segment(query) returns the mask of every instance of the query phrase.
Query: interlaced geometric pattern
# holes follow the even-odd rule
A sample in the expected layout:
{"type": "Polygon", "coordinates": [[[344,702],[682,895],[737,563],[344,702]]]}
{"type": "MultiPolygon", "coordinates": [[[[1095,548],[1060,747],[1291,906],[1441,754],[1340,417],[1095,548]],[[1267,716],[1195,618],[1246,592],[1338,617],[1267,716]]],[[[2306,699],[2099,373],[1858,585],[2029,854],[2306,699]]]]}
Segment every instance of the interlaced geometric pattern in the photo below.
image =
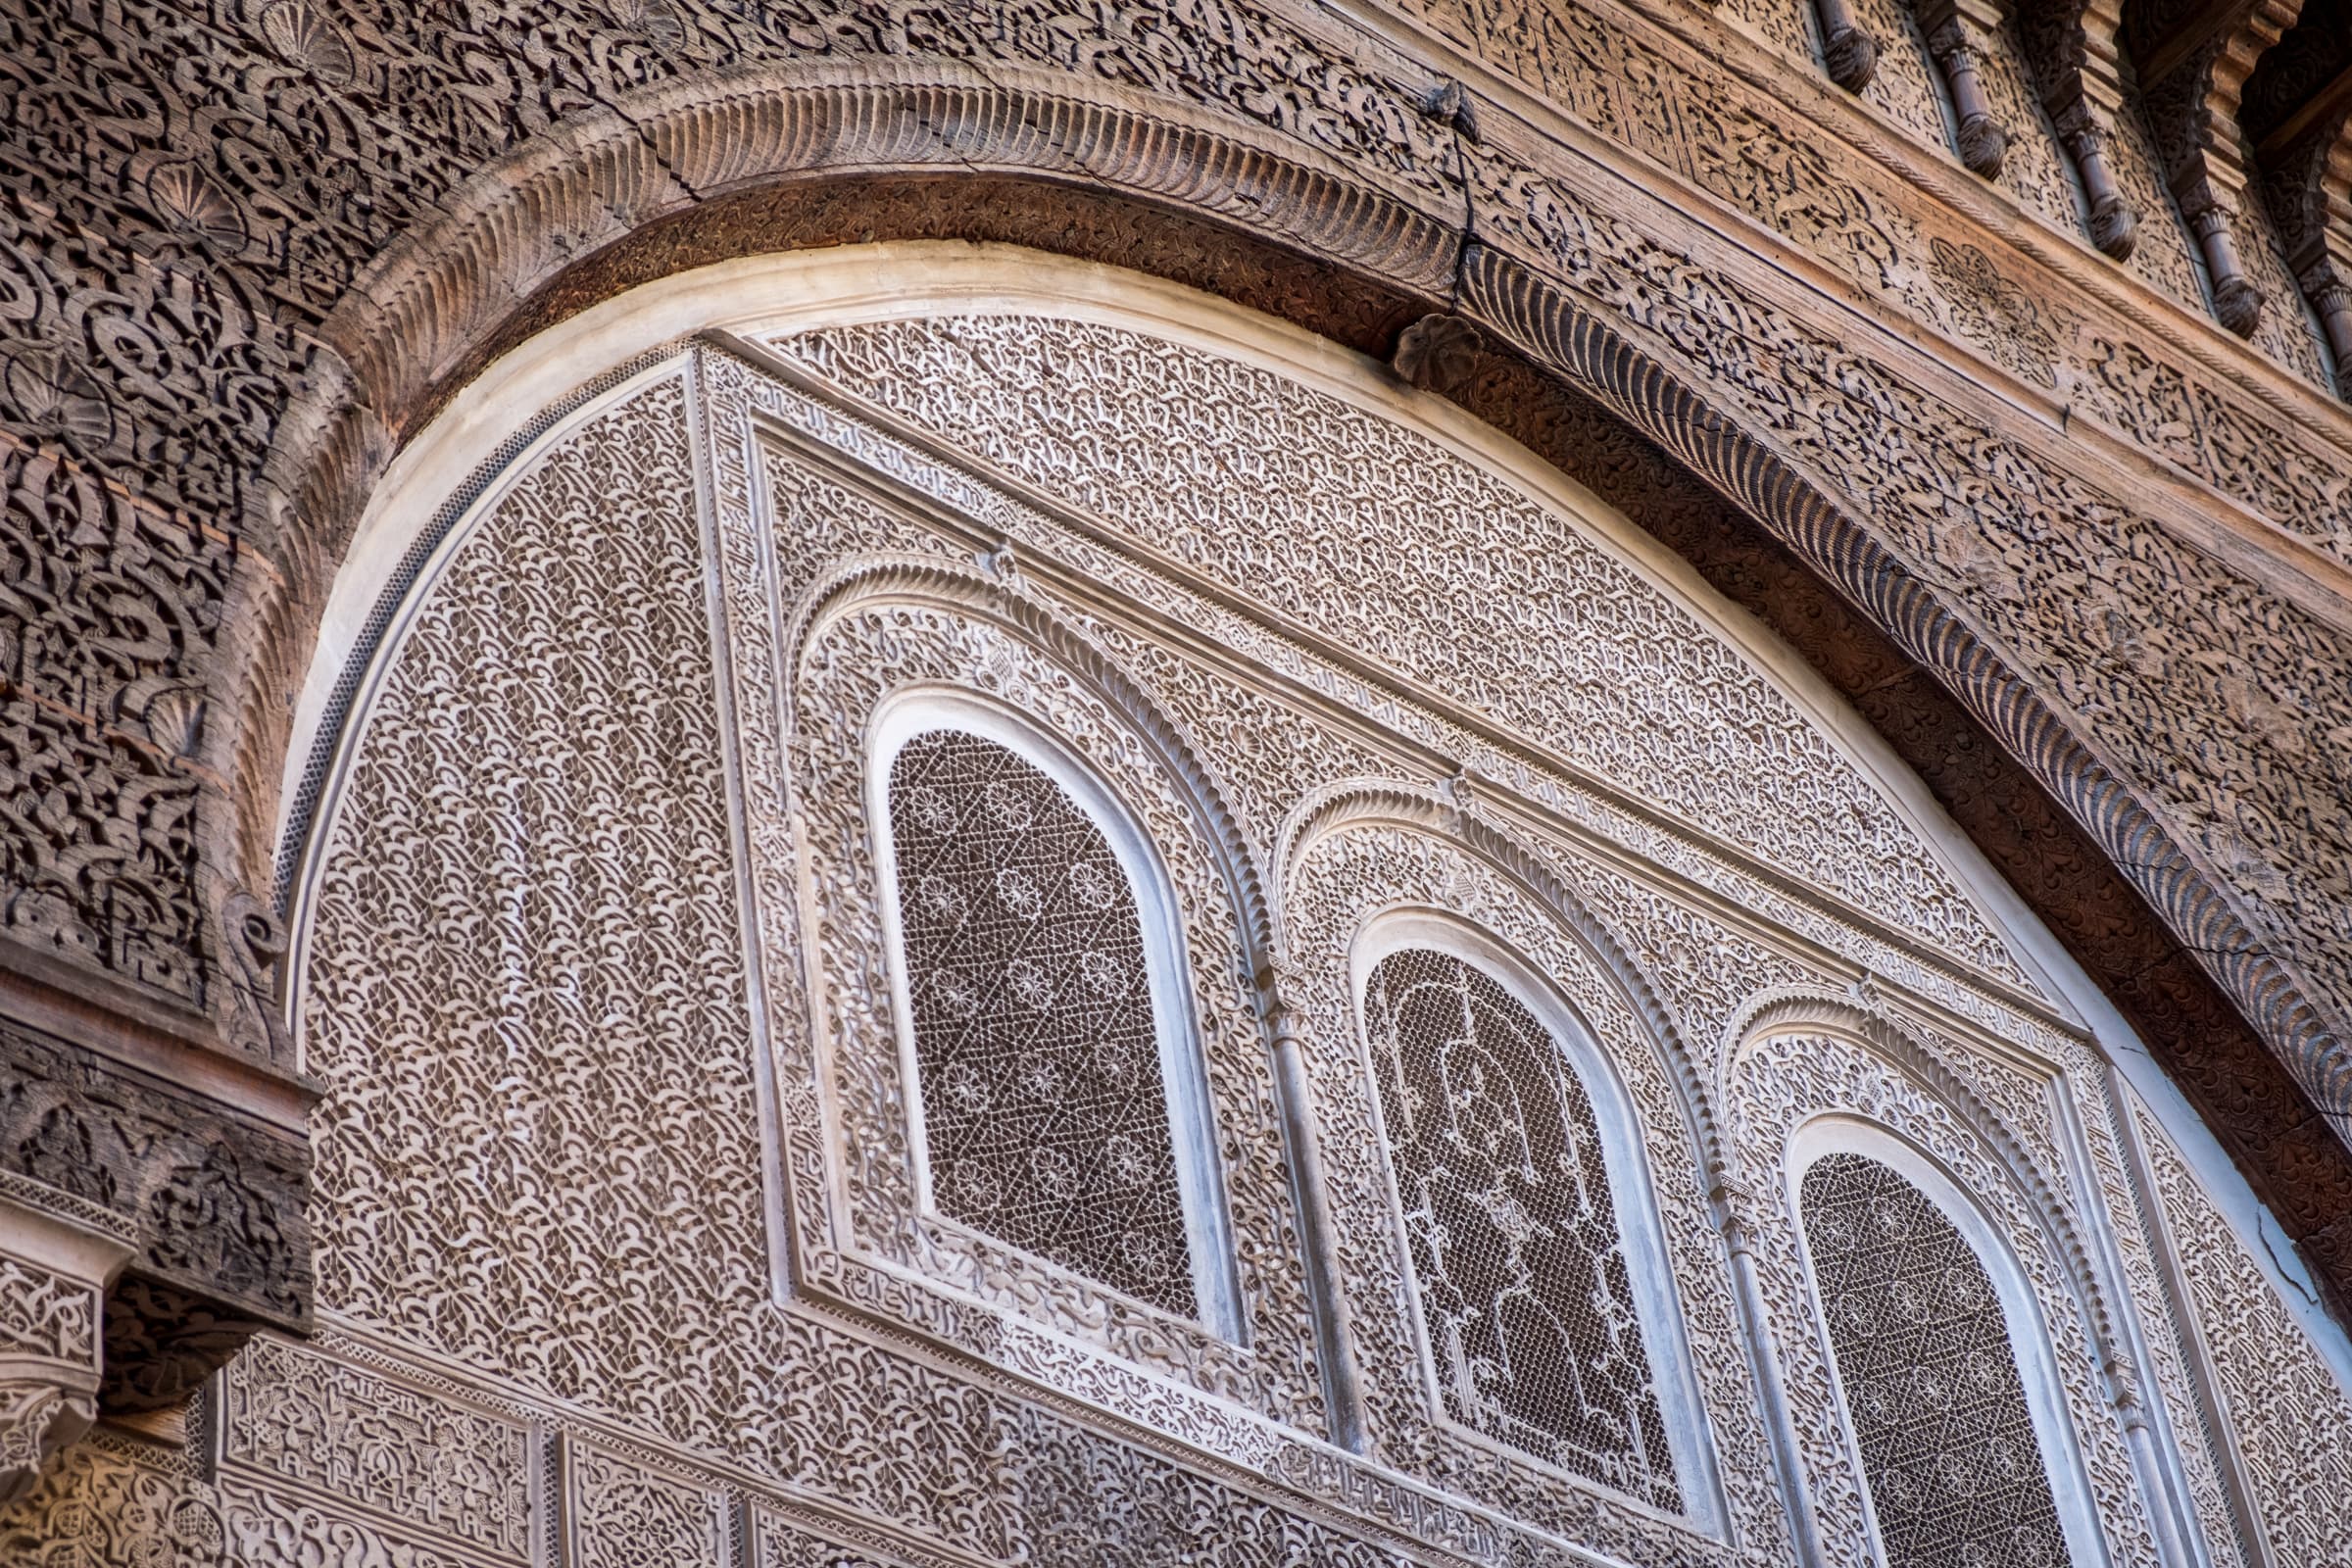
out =
{"type": "Polygon", "coordinates": [[[1903,1176],[1876,1160],[1840,1152],[1813,1164],[1801,1183],[1802,1217],[1889,1568],[2059,1568],[2069,1557],[1999,1300],[1978,1255],[1941,1211],[1903,1176]]]}
{"type": "Polygon", "coordinates": [[[1453,1420],[1541,1459],[1674,1512],[1682,1502],[1645,1343],[1637,1313],[1593,1108],[1559,1044],[1526,1007],[1484,972],[1443,952],[1405,949],[1385,958],[1371,975],[1365,1004],[1388,1140],[1404,1214],[1419,1301],[1446,1410],[1453,1420]]]}
{"type": "Polygon", "coordinates": [[[1196,1301],[1137,900],[1103,834],[1054,780],[1003,746],[966,733],[934,730],[907,742],[892,763],[889,808],[934,1201],[945,1214],[1174,1313],[1194,1315],[1196,1301]]]}

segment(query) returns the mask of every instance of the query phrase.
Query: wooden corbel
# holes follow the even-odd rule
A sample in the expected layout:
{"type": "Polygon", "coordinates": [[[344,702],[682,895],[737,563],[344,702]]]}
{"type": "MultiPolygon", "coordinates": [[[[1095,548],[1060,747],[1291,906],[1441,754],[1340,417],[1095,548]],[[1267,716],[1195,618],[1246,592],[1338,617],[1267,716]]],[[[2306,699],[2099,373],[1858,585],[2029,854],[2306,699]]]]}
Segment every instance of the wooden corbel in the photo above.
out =
{"type": "Polygon", "coordinates": [[[2236,230],[2249,178],[2237,115],[2241,91],[2260,58],[2294,24],[2303,0],[2209,0],[2145,29],[2132,41],[2150,123],[2164,160],[2169,185],[2203,252],[2217,319],[2237,336],[2251,336],[2260,321],[2264,300],[2244,271],[2236,230]]]}
{"type": "Polygon", "coordinates": [[[2280,42],[2248,83],[2243,115],[2269,209],[2280,232],[2289,268],[2324,330],[2333,358],[2338,395],[2352,398],[2352,41],[2343,37],[2340,15],[2314,16],[2280,42]]]}
{"type": "Polygon", "coordinates": [[[1814,0],[1823,42],[1823,65],[1830,78],[1840,87],[1858,95],[1874,76],[1880,53],[1878,41],[1859,24],[1846,0],[1814,0]]]}
{"type": "Polygon", "coordinates": [[[1917,0],[1917,16],[1936,63],[1942,74],[1957,117],[1955,146],[1963,165],[1987,179],[1999,174],[2009,136],[1992,112],[1980,78],[1979,58],[1998,36],[2004,18],[1992,0],[1917,0]]]}
{"type": "Polygon", "coordinates": [[[2080,178],[2086,206],[2086,232],[2095,248],[2120,261],[2128,258],[2135,248],[2140,215],[2119,187],[2107,150],[2120,116],[2127,112],[2119,63],[2122,0],[2017,0],[2016,17],[2037,93],[2080,178]]]}

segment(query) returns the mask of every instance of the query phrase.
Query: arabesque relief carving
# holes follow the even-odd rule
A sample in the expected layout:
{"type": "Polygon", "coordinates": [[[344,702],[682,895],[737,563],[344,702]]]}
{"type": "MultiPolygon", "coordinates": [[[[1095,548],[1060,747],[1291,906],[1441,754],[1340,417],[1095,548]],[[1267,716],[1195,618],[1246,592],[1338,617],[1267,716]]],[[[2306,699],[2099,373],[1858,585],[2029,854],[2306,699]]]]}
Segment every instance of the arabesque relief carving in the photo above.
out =
{"type": "MultiPolygon", "coordinates": [[[[1849,10],[1879,56],[1858,105],[1817,78],[1802,7],[1741,0],[1722,15],[1636,0],[1528,13],[1308,8],[1286,0],[1102,11],[1052,6],[573,0],[528,11],[476,5],[431,25],[377,0],[209,0],[209,4],[0,12],[0,455],[16,550],[0,613],[12,850],[0,862],[0,927],[52,988],[96,971],[110,1018],[161,1007],[173,1027],[283,1075],[281,934],[264,901],[288,718],[323,596],[369,489],[437,405],[516,332],[686,259],[875,229],[831,186],[805,226],[753,214],[786,175],[853,170],[1063,181],[1074,204],[1150,190],[1194,222],[1200,280],[1247,291],[1214,236],[1252,230],[1371,295],[1366,323],[1457,305],[1580,385],[1610,381],[1524,325],[1523,282],[1702,386],[1709,408],[1676,416],[1692,441],[1797,453],[1805,485],[1869,499],[1848,521],[1918,572],[1915,653],[1964,625],[2004,664],[1949,671],[1963,697],[2082,819],[2296,1075],[2289,1136],[2314,1147],[2345,1113],[2352,938],[2341,931],[2343,594],[2352,427],[2323,396],[2325,345],[2290,317],[2286,248],[2257,202],[2218,228],[2197,188],[2158,189],[2154,148],[2176,121],[2116,96],[2115,17],[1858,2],[1849,10]],[[2245,291],[2206,245],[2226,321],[2256,292],[2271,300],[2248,353],[2210,334],[2175,195],[2201,239],[2234,236],[2245,291]],[[1589,259],[1632,255],[1590,223],[1646,189],[1665,193],[1630,292],[1589,259]],[[2066,490],[2010,538],[1944,523],[2066,490]],[[2045,533],[2100,543],[2048,581],[2035,553],[2045,533]],[[2129,256],[2130,275],[2080,252],[2083,240],[2129,256]],[[1847,351],[1849,308],[1880,323],[1847,351]],[[2040,71],[2044,36],[2067,43],[2055,74],[2040,71]],[[1786,366],[1801,389],[1755,401],[1786,366]]],[[[156,1283],[122,1338],[235,1339],[221,1313],[180,1327],[156,1283]]],[[[2352,1271],[2339,1200],[2297,1217],[2296,1235],[2352,1271]]],[[[928,189],[879,224],[981,225],[928,189]]],[[[2261,26],[2238,29],[2198,101],[2234,90],[2261,26]]],[[[300,1221],[255,1217],[245,1229],[299,1250],[300,1221]]],[[[2295,1163],[2259,1141],[2237,1152],[2278,1172],[2295,1163]]],[[[1839,545],[1812,559],[1826,580],[1858,554],[1839,545]]],[[[220,1209],[207,1186],[172,1213],[220,1209]]],[[[1080,243],[1045,219],[1027,238],[1080,243]]],[[[282,1300],[252,1320],[298,1327],[282,1300]]]]}
{"type": "Polygon", "coordinates": [[[305,891],[300,1039],[319,1081],[319,1342],[263,1339],[215,1383],[184,1449],[117,1434],[84,1442],[0,1521],[0,1547],[42,1565],[75,1520],[97,1560],[476,1567],[546,1562],[929,1568],[1009,1558],[1104,1567],[1197,1552],[1234,1563],[1755,1563],[1865,1561],[1853,1457],[1809,1370],[1823,1355],[1774,1174],[1787,1127],[1821,1108],[1875,1117],[1940,1158],[1995,1210],[2042,1309],[2097,1531],[2118,1564],[2185,1561],[2164,1523],[2200,1471],[2170,1413],[2197,1396],[2151,1260],[2100,1239],[2142,1222],[2099,1061],[1909,819],[1723,636],[1584,521],[1436,436],[1200,345],[1003,311],[742,346],[689,344],[601,392],[485,502],[415,589],[321,806],[321,851],[305,891]],[[948,689],[1017,711],[1079,756],[1149,832],[1181,908],[1248,1333],[1229,1343],[945,1226],[907,1191],[905,1090],[877,924],[866,721],[893,694],[948,689]],[[1446,911],[1523,956],[1592,1029],[1637,1122],[1697,1434],[1679,1515],[1501,1449],[1444,1420],[1416,1359],[1393,1192],[1379,1164],[1349,955],[1366,922],[1400,905],[1446,911]],[[1435,513],[1494,543],[1490,564],[1592,604],[1590,648],[1523,672],[1411,666],[1415,642],[1497,643],[1475,597],[1277,599],[1246,545],[1337,534],[1286,464],[1305,456],[1331,491],[1395,472],[1349,510],[1435,513]],[[1574,751],[1585,716],[1529,687],[1673,682],[1687,722],[1812,776],[1754,781],[1823,821],[1681,820],[1676,748],[1574,751]],[[939,345],[889,397],[853,411],[850,345],[890,334],[939,345]],[[1176,466],[1214,440],[1240,497],[1210,498],[1176,466]],[[998,358],[959,394],[945,344],[998,358]],[[1129,488],[1197,498],[1190,510],[1117,504],[1129,488]],[[1299,1128],[1312,1129],[1320,1175],[1298,1179],[1299,1128]],[[1819,1508],[1801,1528],[1783,1492],[1800,1482],[1819,1508]]]}

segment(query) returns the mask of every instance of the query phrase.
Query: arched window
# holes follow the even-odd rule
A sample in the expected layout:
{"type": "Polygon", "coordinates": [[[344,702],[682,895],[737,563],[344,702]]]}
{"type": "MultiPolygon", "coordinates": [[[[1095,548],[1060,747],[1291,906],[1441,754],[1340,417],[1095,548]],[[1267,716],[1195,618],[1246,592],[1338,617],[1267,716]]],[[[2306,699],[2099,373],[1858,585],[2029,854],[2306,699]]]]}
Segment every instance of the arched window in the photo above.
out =
{"type": "Polygon", "coordinates": [[[1823,1154],[1805,1169],[1799,1188],[1803,1230],[1888,1568],[1940,1568],[1981,1563],[2008,1568],[2055,1568],[2072,1560],[2004,1304],[1982,1257],[1941,1206],[1891,1165],[1846,1149],[1823,1154]]]}
{"type": "Polygon", "coordinates": [[[1445,1411],[1451,1420],[1516,1449],[1672,1512],[1682,1510],[1684,1494],[1643,1325],[1642,1286],[1629,1265],[1603,1136],[1592,1097],[1559,1040],[1517,996],[1482,967],[1446,951],[1407,946],[1381,957],[1365,984],[1364,1011],[1375,1061],[1382,1120],[1402,1209],[1421,1324],[1445,1411]]]}
{"type": "Polygon", "coordinates": [[[974,710],[950,728],[916,722],[885,740],[888,850],[919,1097],[919,1137],[932,1205],[940,1214],[1161,1308],[1232,1332],[1204,1102],[1181,992],[1173,908],[1103,791],[1008,721],[974,710]]]}

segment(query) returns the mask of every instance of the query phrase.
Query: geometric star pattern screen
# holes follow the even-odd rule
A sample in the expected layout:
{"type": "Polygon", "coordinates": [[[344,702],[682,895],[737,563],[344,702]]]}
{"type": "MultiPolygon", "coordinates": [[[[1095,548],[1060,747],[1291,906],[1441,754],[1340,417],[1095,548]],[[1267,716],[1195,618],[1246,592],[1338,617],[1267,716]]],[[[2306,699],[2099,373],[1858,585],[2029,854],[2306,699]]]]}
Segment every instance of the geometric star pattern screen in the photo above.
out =
{"type": "Polygon", "coordinates": [[[1450,1419],[1516,1449],[1669,1511],[1680,1511],[1681,1494],[1634,1295],[1592,1103],[1559,1043],[1520,1002],[1484,971],[1446,953],[1404,949],[1382,959],[1369,979],[1365,1005],[1386,1133],[1403,1212],[1418,1302],[1446,1410],[1450,1419]]]}
{"type": "Polygon", "coordinates": [[[1812,1164],[1800,1187],[1803,1224],[1889,1568],[2059,1568],[2070,1558],[2000,1303],[1978,1255],[1939,1208],[1904,1177],[1881,1162],[1842,1152],[1812,1164]]]}
{"type": "Polygon", "coordinates": [[[1101,830],[1054,779],[1002,745],[967,733],[941,729],[919,735],[903,746],[892,764],[888,799],[933,1200],[946,1215],[1178,1315],[1197,1315],[1192,1264],[1137,902],[1126,875],[1101,830]]]}

